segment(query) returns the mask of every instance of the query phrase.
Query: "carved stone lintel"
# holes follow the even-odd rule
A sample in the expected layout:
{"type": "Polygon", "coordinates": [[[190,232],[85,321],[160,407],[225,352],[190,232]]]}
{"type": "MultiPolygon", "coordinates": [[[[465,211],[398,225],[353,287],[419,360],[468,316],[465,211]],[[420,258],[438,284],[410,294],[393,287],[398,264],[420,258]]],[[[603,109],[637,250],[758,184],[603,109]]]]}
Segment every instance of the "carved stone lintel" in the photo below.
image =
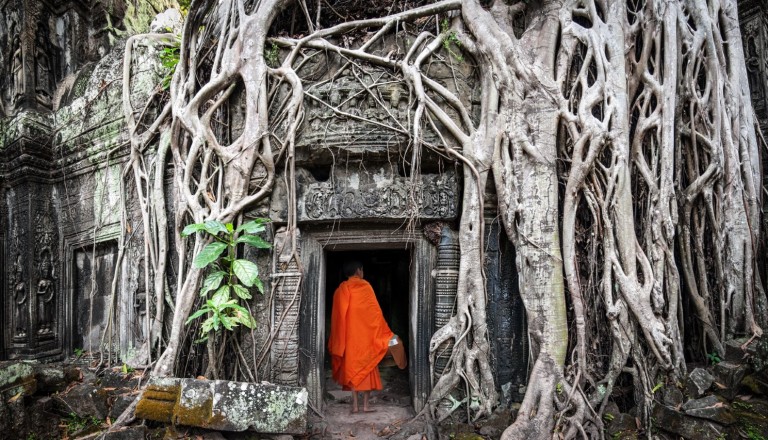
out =
{"type": "Polygon", "coordinates": [[[390,176],[367,183],[353,184],[364,178],[351,175],[333,182],[324,182],[310,183],[300,189],[298,217],[302,221],[332,220],[341,219],[400,219],[419,216],[422,220],[439,219],[451,219],[456,217],[458,208],[457,204],[458,192],[456,178],[452,172],[440,175],[422,175],[419,185],[413,185],[408,177],[390,176]]]}

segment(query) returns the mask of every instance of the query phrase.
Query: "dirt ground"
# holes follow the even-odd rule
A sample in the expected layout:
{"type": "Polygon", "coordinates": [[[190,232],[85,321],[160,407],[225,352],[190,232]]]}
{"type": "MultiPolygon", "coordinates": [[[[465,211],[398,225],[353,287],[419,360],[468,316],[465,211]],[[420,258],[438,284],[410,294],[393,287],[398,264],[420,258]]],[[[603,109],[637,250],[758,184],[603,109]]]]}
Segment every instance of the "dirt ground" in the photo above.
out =
{"type": "Polygon", "coordinates": [[[314,413],[310,418],[310,430],[312,439],[346,439],[363,440],[387,438],[398,431],[402,425],[412,419],[415,415],[411,402],[407,370],[400,370],[395,366],[380,366],[383,390],[372,392],[369,403],[374,412],[366,413],[351,413],[351,392],[342,390],[330,377],[330,371],[326,369],[326,400],[322,419],[314,413]]]}

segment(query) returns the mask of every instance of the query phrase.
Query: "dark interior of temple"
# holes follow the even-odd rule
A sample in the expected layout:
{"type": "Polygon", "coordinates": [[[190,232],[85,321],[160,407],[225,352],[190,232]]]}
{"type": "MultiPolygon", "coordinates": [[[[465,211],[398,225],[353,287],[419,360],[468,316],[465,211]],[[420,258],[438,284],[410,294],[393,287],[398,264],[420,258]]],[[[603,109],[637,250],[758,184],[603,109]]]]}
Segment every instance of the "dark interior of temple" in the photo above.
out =
{"type": "MultiPolygon", "coordinates": [[[[326,311],[325,318],[326,338],[328,337],[334,292],[341,282],[345,280],[342,273],[342,265],[349,260],[357,260],[363,264],[365,279],[372,285],[385,319],[393,332],[400,336],[404,343],[407,354],[409,346],[410,273],[411,251],[406,249],[387,249],[383,250],[326,251],[326,311]]],[[[400,370],[385,359],[379,368],[384,389],[379,394],[379,400],[401,402],[409,400],[408,369],[400,370]]],[[[326,378],[328,378],[326,389],[330,391],[339,389],[330,378],[330,355],[326,352],[325,361],[326,378]]]]}

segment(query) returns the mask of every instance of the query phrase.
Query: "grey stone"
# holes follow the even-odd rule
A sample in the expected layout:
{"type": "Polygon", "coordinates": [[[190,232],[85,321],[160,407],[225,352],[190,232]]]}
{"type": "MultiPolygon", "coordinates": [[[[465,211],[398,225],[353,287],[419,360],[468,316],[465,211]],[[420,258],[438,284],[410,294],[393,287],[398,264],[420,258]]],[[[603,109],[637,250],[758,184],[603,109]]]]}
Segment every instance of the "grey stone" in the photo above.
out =
{"type": "Polygon", "coordinates": [[[706,370],[702,368],[696,368],[687,376],[685,383],[688,394],[694,397],[700,397],[711,387],[714,381],[714,377],[706,370]]]}
{"type": "Polygon", "coordinates": [[[723,432],[723,427],[717,423],[707,420],[689,416],[661,405],[655,405],[652,411],[652,415],[654,419],[654,428],[672,433],[683,437],[687,439],[717,439],[723,432]]]}
{"type": "Polygon", "coordinates": [[[131,374],[130,373],[126,374],[120,371],[106,370],[103,374],[100,380],[100,386],[108,388],[124,389],[126,388],[130,389],[135,388],[138,384],[138,379],[131,374]]]}
{"type": "Polygon", "coordinates": [[[682,410],[688,415],[711,420],[724,425],[729,425],[735,422],[735,418],[731,411],[729,406],[724,403],[714,395],[711,395],[706,397],[688,401],[682,406],[682,410]]]}
{"type": "Polygon", "coordinates": [[[679,389],[675,387],[666,387],[663,392],[663,401],[666,406],[677,409],[682,403],[684,399],[683,393],[679,389]]]}
{"type": "Polygon", "coordinates": [[[56,405],[66,414],[73,413],[79,417],[86,418],[95,417],[99,419],[105,419],[108,413],[107,400],[107,393],[97,388],[92,385],[84,383],[76,386],[64,394],[59,394],[54,397],[56,405]]]}
{"type": "Polygon", "coordinates": [[[626,413],[621,413],[617,415],[608,423],[607,428],[608,433],[611,438],[617,438],[614,436],[621,436],[622,439],[631,432],[637,431],[637,423],[635,417],[632,416],[626,413]]]}
{"type": "Polygon", "coordinates": [[[144,440],[147,436],[148,432],[146,426],[130,426],[111,432],[107,432],[104,436],[104,440],[144,440]]]}
{"type": "Polygon", "coordinates": [[[35,378],[34,371],[32,364],[24,362],[2,362],[0,365],[0,398],[6,400],[20,393],[23,395],[30,395],[34,394],[37,388],[37,382],[35,378]]]}
{"type": "Polygon", "coordinates": [[[265,433],[303,434],[306,430],[306,423],[308,396],[306,389],[302,388],[267,384],[259,384],[218,380],[214,381],[191,379],[167,378],[152,379],[137,407],[136,417],[166,422],[170,420],[177,425],[186,425],[221,431],[241,431],[250,430],[265,433]]]}
{"type": "Polygon", "coordinates": [[[609,418],[618,416],[621,412],[617,405],[613,400],[609,400],[606,405],[603,413],[606,415],[609,415],[609,418]]]}
{"type": "Polygon", "coordinates": [[[756,343],[754,342],[745,347],[744,344],[749,340],[742,338],[740,339],[734,339],[726,341],[724,345],[725,353],[723,356],[723,360],[739,363],[743,362],[748,358],[756,353],[756,343]]]}
{"type": "Polygon", "coordinates": [[[730,361],[723,361],[715,365],[713,369],[716,379],[717,393],[729,400],[733,400],[738,393],[742,381],[749,369],[746,365],[741,364],[730,361]]]}
{"type": "Polygon", "coordinates": [[[171,8],[157,15],[152,21],[150,25],[150,31],[154,33],[173,33],[177,34],[180,33],[183,22],[182,14],[176,8],[171,8]]]}
{"type": "Polygon", "coordinates": [[[122,394],[115,396],[114,401],[110,409],[109,415],[110,419],[114,420],[118,418],[133,401],[136,397],[135,395],[127,394],[122,394]]]}
{"type": "Polygon", "coordinates": [[[681,410],[685,412],[692,410],[698,409],[711,406],[720,402],[720,401],[715,395],[711,395],[697,399],[689,400],[683,404],[681,410]]]}

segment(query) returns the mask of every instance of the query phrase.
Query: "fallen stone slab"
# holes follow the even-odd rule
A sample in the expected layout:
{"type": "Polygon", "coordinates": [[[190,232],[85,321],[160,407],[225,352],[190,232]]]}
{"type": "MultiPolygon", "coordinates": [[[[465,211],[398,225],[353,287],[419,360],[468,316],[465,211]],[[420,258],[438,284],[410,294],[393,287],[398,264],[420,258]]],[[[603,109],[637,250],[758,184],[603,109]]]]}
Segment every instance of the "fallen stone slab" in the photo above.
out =
{"type": "Polygon", "coordinates": [[[730,425],[736,422],[736,418],[730,410],[730,406],[723,402],[714,395],[711,395],[706,397],[686,402],[682,407],[685,414],[696,417],[711,420],[723,425],[730,425]]]}
{"type": "Polygon", "coordinates": [[[738,394],[740,390],[741,382],[749,369],[746,365],[741,364],[730,361],[722,361],[713,368],[716,378],[717,393],[729,400],[733,400],[738,394]]]}
{"type": "Polygon", "coordinates": [[[697,398],[702,396],[712,385],[715,378],[706,370],[702,368],[695,368],[689,375],[686,380],[685,384],[687,392],[693,397],[697,398]]]}
{"type": "Polygon", "coordinates": [[[74,414],[79,417],[84,418],[94,417],[100,420],[105,419],[108,414],[107,395],[106,391],[87,383],[82,383],[73,387],[65,393],[61,393],[54,396],[55,404],[60,411],[65,414],[74,414]]]}
{"type": "Polygon", "coordinates": [[[662,405],[654,405],[652,412],[655,428],[681,436],[687,439],[714,439],[719,438],[723,435],[724,431],[723,427],[715,422],[695,417],[691,417],[662,405]]]}
{"type": "Polygon", "coordinates": [[[25,395],[31,395],[36,392],[37,384],[34,372],[34,368],[31,364],[24,362],[12,362],[4,362],[0,363],[0,396],[6,400],[20,394],[25,395]]]}
{"type": "Polygon", "coordinates": [[[306,389],[272,384],[260,384],[228,381],[173,378],[156,378],[151,380],[136,408],[136,417],[179,425],[191,426],[222,431],[243,431],[248,430],[263,433],[303,434],[306,430],[308,395],[306,389]]]}

